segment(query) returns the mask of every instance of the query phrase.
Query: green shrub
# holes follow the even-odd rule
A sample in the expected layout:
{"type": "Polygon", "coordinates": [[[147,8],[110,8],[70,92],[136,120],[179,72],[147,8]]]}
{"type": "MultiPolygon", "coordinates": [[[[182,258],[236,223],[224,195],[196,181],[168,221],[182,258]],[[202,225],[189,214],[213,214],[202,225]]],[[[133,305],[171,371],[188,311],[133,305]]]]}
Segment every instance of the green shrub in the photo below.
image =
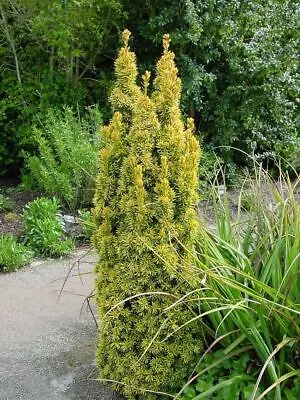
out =
{"type": "Polygon", "coordinates": [[[299,45],[298,30],[299,11],[298,2],[289,0],[246,0],[186,0],[182,1],[164,0],[154,1],[134,0],[134,6],[132,0],[123,0],[124,9],[128,14],[132,29],[135,33],[136,45],[139,49],[139,59],[148,66],[159,54],[159,39],[163,32],[169,32],[173,41],[183,85],[183,108],[187,114],[193,113],[200,129],[200,134],[205,136],[205,143],[220,147],[217,151],[227,163],[234,161],[243,166],[247,160],[232,148],[228,149],[221,146],[233,146],[256,155],[270,164],[274,158],[280,156],[287,160],[295,149],[300,147],[298,108],[299,104],[298,49],[299,45]]]}
{"type": "Polygon", "coordinates": [[[0,57],[0,175],[14,169],[18,171],[24,161],[22,155],[25,148],[32,156],[36,149],[32,139],[32,123],[43,123],[48,108],[62,108],[64,104],[82,110],[88,104],[93,104],[97,99],[101,104],[101,111],[107,106],[107,89],[110,88],[114,53],[118,45],[119,24],[123,21],[122,5],[119,0],[55,0],[39,2],[35,0],[9,1],[1,1],[1,19],[0,40],[1,45],[0,57]],[[15,63],[9,60],[19,61],[21,75],[18,77],[15,63]],[[16,50],[16,60],[13,55],[13,44],[16,50]]]}
{"type": "Polygon", "coordinates": [[[157,65],[157,73],[154,83],[155,89],[151,97],[147,93],[150,75],[147,71],[143,76],[143,90],[136,84],[137,72],[134,53],[128,47],[129,31],[124,31],[124,45],[115,64],[117,81],[111,97],[114,114],[110,125],[102,129],[106,147],[100,152],[99,171],[96,189],[94,217],[97,227],[94,237],[94,243],[100,257],[96,269],[96,279],[99,314],[101,322],[100,337],[97,357],[101,378],[122,382],[117,387],[129,398],[155,398],[154,391],[174,393],[182,384],[193,367],[202,346],[198,325],[188,327],[170,340],[162,341],[168,331],[190,319],[194,314],[193,309],[186,306],[168,309],[172,302],[195,285],[194,270],[191,265],[197,228],[195,206],[197,202],[197,177],[199,146],[193,135],[193,124],[190,119],[186,130],[183,124],[179,107],[181,86],[174,60],[174,54],[168,50],[170,37],[164,36],[164,52],[157,65]]]}
{"type": "Polygon", "coordinates": [[[12,211],[14,207],[14,202],[2,194],[0,192],[0,212],[5,212],[12,211]]]}
{"type": "Polygon", "coordinates": [[[39,190],[50,196],[55,196],[59,199],[72,210],[78,207],[91,204],[94,192],[94,177],[96,173],[96,161],[100,145],[99,132],[98,132],[101,121],[101,116],[97,108],[89,109],[89,118],[82,119],[77,118],[71,109],[65,108],[63,113],[49,111],[45,122],[43,128],[34,129],[34,133],[39,151],[38,156],[28,156],[26,163],[29,175],[26,179],[27,182],[32,181],[39,190]]]}
{"type": "Polygon", "coordinates": [[[27,248],[22,244],[17,242],[16,238],[11,235],[0,235],[0,272],[10,272],[14,271],[27,264],[32,260],[33,255],[32,251],[27,248]]]}
{"type": "Polygon", "coordinates": [[[64,226],[61,218],[59,201],[54,198],[50,200],[42,197],[31,202],[26,205],[23,213],[24,229],[25,238],[28,244],[38,255],[51,256],[56,256],[67,255],[73,249],[74,245],[73,240],[65,238],[64,226]]]}

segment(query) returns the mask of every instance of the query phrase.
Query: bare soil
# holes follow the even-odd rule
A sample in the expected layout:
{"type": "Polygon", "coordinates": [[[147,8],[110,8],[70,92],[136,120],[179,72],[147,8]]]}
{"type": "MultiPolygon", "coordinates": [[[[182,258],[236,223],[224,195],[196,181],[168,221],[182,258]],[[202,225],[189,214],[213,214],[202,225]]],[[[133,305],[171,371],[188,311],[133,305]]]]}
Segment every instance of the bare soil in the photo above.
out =
{"type": "Polygon", "coordinates": [[[0,211],[0,234],[10,233],[16,236],[22,236],[22,227],[21,216],[24,206],[29,202],[41,195],[39,192],[22,190],[18,185],[18,181],[14,178],[0,178],[0,193],[10,200],[13,205],[13,209],[8,211],[0,211]]]}

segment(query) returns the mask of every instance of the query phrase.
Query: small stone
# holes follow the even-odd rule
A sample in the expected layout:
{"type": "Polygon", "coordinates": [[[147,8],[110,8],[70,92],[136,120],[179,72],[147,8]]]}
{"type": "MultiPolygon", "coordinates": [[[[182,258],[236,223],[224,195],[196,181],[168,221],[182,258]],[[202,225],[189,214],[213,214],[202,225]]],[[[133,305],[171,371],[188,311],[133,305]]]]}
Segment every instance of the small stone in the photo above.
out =
{"type": "Polygon", "coordinates": [[[37,259],[39,260],[35,260],[29,265],[34,268],[39,266],[45,263],[45,260],[37,259]]]}
{"type": "Polygon", "coordinates": [[[64,214],[63,219],[65,222],[66,223],[72,224],[76,224],[77,222],[75,217],[70,215],[65,215],[64,214]]]}

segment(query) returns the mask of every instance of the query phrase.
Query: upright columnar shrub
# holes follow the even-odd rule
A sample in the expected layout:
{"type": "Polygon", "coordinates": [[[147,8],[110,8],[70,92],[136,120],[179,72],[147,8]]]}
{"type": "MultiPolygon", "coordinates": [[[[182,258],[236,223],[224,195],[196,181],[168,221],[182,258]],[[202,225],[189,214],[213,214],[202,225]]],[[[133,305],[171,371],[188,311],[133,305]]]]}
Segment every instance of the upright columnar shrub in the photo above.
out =
{"type": "Polygon", "coordinates": [[[183,383],[193,368],[200,350],[199,331],[197,324],[191,324],[167,338],[174,330],[194,316],[193,310],[188,305],[166,309],[176,300],[195,287],[197,280],[193,267],[194,240],[197,228],[197,221],[195,211],[199,146],[193,135],[193,122],[189,119],[187,129],[183,124],[179,108],[181,84],[174,61],[174,54],[169,51],[170,38],[166,34],[163,41],[164,52],[157,65],[157,75],[154,81],[154,90],[151,96],[147,93],[151,74],[147,72],[142,76],[143,83],[142,88],[136,84],[137,74],[136,60],[128,45],[130,31],[123,31],[124,44],[115,63],[117,81],[110,99],[114,113],[111,123],[103,131],[105,146],[100,153],[100,169],[97,181],[94,215],[97,228],[93,240],[100,256],[96,271],[99,313],[101,323],[98,359],[102,378],[122,382],[118,387],[130,398],[153,398],[149,391],[174,393],[183,383]]]}

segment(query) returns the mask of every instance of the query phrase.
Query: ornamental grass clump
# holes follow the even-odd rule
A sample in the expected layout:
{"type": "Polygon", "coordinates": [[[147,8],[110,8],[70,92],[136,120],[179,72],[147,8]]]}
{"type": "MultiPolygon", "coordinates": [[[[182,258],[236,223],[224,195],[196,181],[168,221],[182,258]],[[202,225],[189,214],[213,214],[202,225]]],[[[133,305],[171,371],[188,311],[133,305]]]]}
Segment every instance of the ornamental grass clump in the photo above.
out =
{"type": "MultiPolygon", "coordinates": [[[[268,173],[256,162],[254,168],[255,177],[247,177],[239,195],[237,211],[233,216],[226,190],[223,195],[214,193],[215,201],[216,231],[212,232],[203,224],[199,230],[199,237],[197,245],[197,263],[202,283],[198,290],[199,296],[196,300],[200,307],[200,313],[196,318],[206,322],[205,329],[207,342],[211,344],[202,356],[198,366],[190,377],[189,383],[183,386],[176,398],[181,400],[220,399],[236,399],[237,383],[243,383],[245,391],[241,399],[250,400],[295,400],[300,398],[300,218],[299,190],[300,176],[293,182],[281,171],[278,181],[274,182],[268,173]],[[227,368],[229,361],[233,366],[247,353],[251,356],[243,372],[240,368],[234,375],[226,374],[221,375],[214,367],[227,368]],[[252,198],[246,211],[242,205],[244,196],[252,198]],[[226,391],[226,386],[231,388],[229,397],[221,395],[226,391]],[[215,352],[216,358],[212,363],[209,352],[215,352]]],[[[190,291],[182,301],[195,300],[195,291],[190,291]]],[[[169,335],[176,335],[185,326],[183,325],[169,335]]]]}
{"type": "Polygon", "coordinates": [[[179,108],[181,89],[181,84],[174,61],[174,55],[169,49],[170,37],[165,34],[163,42],[164,52],[158,63],[153,93],[149,96],[150,73],[146,72],[142,78],[142,88],[136,84],[137,72],[135,55],[128,46],[130,32],[126,30],[123,34],[124,44],[115,63],[116,83],[111,95],[111,102],[114,113],[111,123],[103,129],[105,145],[100,153],[99,170],[96,188],[94,218],[97,226],[93,241],[100,257],[96,269],[97,298],[101,325],[97,359],[102,379],[115,382],[117,388],[129,398],[155,398],[158,391],[164,399],[164,393],[176,393],[196,363],[201,347],[198,322],[165,341],[168,332],[183,324],[195,315],[195,309],[188,304],[168,309],[172,303],[197,286],[197,275],[193,267],[195,238],[197,234],[197,219],[195,209],[197,201],[197,174],[199,155],[199,145],[193,134],[193,121],[189,120],[185,129],[179,108]]]}

